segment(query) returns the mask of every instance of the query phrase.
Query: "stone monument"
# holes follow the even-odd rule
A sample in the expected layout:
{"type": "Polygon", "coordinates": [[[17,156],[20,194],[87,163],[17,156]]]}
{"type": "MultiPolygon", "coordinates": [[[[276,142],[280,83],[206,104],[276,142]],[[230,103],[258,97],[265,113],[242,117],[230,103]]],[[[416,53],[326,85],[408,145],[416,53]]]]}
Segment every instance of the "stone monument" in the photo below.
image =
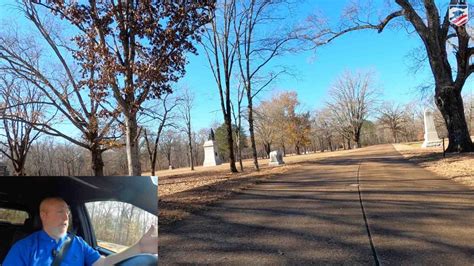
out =
{"type": "Polygon", "coordinates": [[[424,141],[422,145],[422,148],[435,147],[439,146],[443,143],[442,142],[439,138],[435,127],[434,120],[432,112],[427,109],[425,109],[424,116],[424,141]]]}
{"type": "Polygon", "coordinates": [[[280,165],[284,164],[283,157],[283,155],[281,151],[279,150],[275,151],[270,152],[270,158],[269,165],[271,166],[280,165]]]}
{"type": "Polygon", "coordinates": [[[204,148],[204,160],[203,167],[220,165],[221,161],[218,155],[217,151],[217,147],[213,130],[211,129],[210,135],[209,136],[208,141],[205,142],[203,146],[204,148]]]}

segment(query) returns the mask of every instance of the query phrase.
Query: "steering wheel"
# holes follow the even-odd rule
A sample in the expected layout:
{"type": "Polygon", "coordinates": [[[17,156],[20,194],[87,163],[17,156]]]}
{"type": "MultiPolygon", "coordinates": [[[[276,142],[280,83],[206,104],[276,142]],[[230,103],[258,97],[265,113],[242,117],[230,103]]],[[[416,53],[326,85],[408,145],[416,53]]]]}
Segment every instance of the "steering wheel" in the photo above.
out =
{"type": "Polygon", "coordinates": [[[121,266],[157,266],[158,264],[158,256],[150,254],[138,254],[140,255],[133,256],[114,265],[121,266]]]}

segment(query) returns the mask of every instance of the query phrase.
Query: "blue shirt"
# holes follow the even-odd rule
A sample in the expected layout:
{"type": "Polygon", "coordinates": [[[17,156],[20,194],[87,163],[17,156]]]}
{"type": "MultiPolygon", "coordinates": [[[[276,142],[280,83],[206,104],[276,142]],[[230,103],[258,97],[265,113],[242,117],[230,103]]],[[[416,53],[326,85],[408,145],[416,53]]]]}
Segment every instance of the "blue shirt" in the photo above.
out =
{"type": "Polygon", "coordinates": [[[14,244],[7,255],[3,263],[3,266],[41,266],[45,265],[50,266],[53,261],[53,249],[59,250],[64,243],[67,237],[73,237],[70,248],[63,258],[61,265],[76,266],[90,266],[100,258],[100,254],[86,243],[82,238],[69,234],[64,236],[57,242],[52,238],[43,230],[36,232],[14,244]]]}

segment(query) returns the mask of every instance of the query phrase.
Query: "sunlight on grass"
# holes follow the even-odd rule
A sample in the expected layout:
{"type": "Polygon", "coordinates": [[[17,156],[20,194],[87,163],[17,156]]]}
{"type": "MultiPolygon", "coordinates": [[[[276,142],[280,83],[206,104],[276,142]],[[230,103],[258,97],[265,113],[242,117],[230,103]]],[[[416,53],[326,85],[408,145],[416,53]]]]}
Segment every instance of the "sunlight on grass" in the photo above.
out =
{"type": "Polygon", "coordinates": [[[99,240],[97,240],[97,245],[101,247],[112,251],[116,253],[118,253],[128,248],[129,247],[125,246],[108,242],[103,241],[99,240]]]}
{"type": "Polygon", "coordinates": [[[412,142],[404,143],[402,144],[407,145],[414,148],[421,148],[421,147],[423,143],[423,141],[418,141],[420,142],[412,142]]]}

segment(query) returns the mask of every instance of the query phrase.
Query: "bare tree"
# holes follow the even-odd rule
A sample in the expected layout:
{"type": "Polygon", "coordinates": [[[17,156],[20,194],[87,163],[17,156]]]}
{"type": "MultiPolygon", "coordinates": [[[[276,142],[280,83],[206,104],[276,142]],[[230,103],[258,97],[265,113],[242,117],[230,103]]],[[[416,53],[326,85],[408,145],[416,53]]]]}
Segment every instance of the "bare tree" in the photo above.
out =
{"type": "MultiPolygon", "coordinates": [[[[86,157],[84,152],[78,152],[78,147],[69,145],[59,145],[54,153],[57,153],[57,158],[56,162],[65,165],[61,168],[66,170],[65,171],[64,175],[72,176],[79,175],[87,175],[87,172],[82,170],[86,165],[86,161],[87,157],[86,157]]],[[[105,175],[105,170],[104,173],[105,175]]]]}
{"type": "Polygon", "coordinates": [[[262,101],[259,105],[254,108],[254,125],[256,142],[260,142],[263,146],[267,157],[269,157],[271,150],[272,145],[275,140],[276,131],[277,129],[272,122],[272,118],[269,112],[269,106],[271,103],[267,101],[262,101]]]}
{"type": "Polygon", "coordinates": [[[123,0],[103,1],[90,1],[86,4],[80,4],[75,1],[65,2],[61,0],[54,0],[41,4],[71,23],[79,32],[75,39],[79,48],[75,54],[76,59],[80,62],[83,68],[83,73],[96,87],[96,94],[107,94],[111,91],[120,108],[125,120],[126,144],[129,175],[141,175],[141,169],[139,151],[139,127],[137,123],[137,113],[143,102],[151,97],[160,97],[163,93],[171,92],[171,82],[177,81],[185,72],[186,52],[196,52],[192,41],[199,38],[200,28],[209,21],[211,13],[213,9],[214,1],[185,1],[181,6],[171,1],[158,2],[152,1],[123,0]]]}
{"type": "Polygon", "coordinates": [[[331,126],[331,112],[328,108],[324,108],[324,109],[316,111],[313,116],[312,123],[313,124],[312,128],[319,141],[319,146],[321,151],[328,149],[333,152],[333,141],[334,135],[333,130],[334,130],[331,126]]]}
{"type": "Polygon", "coordinates": [[[149,108],[144,108],[142,112],[143,115],[151,120],[152,124],[155,125],[158,121],[158,126],[155,132],[151,134],[149,129],[144,129],[144,139],[146,146],[148,157],[150,161],[151,171],[151,175],[154,176],[155,174],[157,159],[158,151],[160,140],[163,130],[169,127],[176,127],[176,121],[177,116],[172,111],[180,104],[181,100],[176,97],[172,97],[169,93],[160,98],[153,102],[153,105],[149,108]],[[156,101],[159,104],[155,104],[156,101]]]}
{"type": "Polygon", "coordinates": [[[108,108],[103,95],[95,94],[95,85],[79,78],[79,74],[66,59],[71,56],[70,52],[72,48],[68,47],[66,42],[62,41],[51,25],[43,23],[34,5],[28,1],[24,1],[21,9],[26,16],[33,24],[47,45],[45,48],[35,38],[22,37],[18,31],[12,30],[3,33],[0,37],[0,71],[32,84],[44,95],[45,99],[51,107],[53,115],[57,113],[60,120],[50,121],[46,119],[32,124],[35,129],[50,135],[63,138],[90,151],[92,163],[91,165],[95,175],[103,175],[103,169],[104,163],[102,157],[104,151],[119,144],[115,141],[118,134],[115,125],[117,121],[118,109],[108,108]],[[77,137],[74,133],[52,122],[68,121],[78,130],[81,137],[77,137]],[[52,53],[46,53],[47,48],[52,53]]]}
{"type": "Polygon", "coordinates": [[[227,145],[230,150],[229,154],[230,168],[230,172],[238,172],[235,164],[234,145],[232,125],[231,106],[231,82],[233,70],[238,43],[238,39],[235,35],[241,34],[233,31],[232,27],[237,15],[236,4],[236,0],[223,0],[214,12],[210,27],[206,27],[204,37],[201,43],[204,49],[217,86],[220,97],[220,103],[227,131],[227,145]]]}
{"type": "Polygon", "coordinates": [[[406,122],[407,122],[407,118],[405,112],[405,106],[391,102],[384,102],[378,110],[380,115],[379,119],[379,123],[389,128],[395,143],[399,143],[399,134],[402,133],[406,122]]]}
{"type": "Polygon", "coordinates": [[[173,130],[169,129],[163,132],[163,140],[160,145],[160,149],[162,152],[166,157],[168,165],[170,168],[174,167],[172,163],[172,156],[173,148],[176,147],[178,135],[176,134],[178,133],[173,130]]]}
{"type": "Polygon", "coordinates": [[[192,110],[194,103],[194,94],[191,93],[188,88],[183,89],[181,105],[179,107],[181,115],[182,120],[184,124],[183,130],[185,133],[188,139],[189,164],[191,168],[191,170],[194,170],[193,150],[192,135],[191,116],[192,110]]]}
{"type": "Polygon", "coordinates": [[[246,91],[248,110],[247,114],[248,118],[250,137],[255,170],[259,170],[255,140],[253,110],[253,102],[255,97],[284,71],[270,72],[267,77],[258,79],[258,76],[273,59],[281,55],[289,49],[285,46],[296,37],[290,30],[281,28],[277,29],[280,34],[273,34],[273,31],[266,31],[271,33],[266,36],[262,36],[263,28],[268,29],[269,25],[279,25],[277,20],[281,20],[275,11],[284,4],[289,4],[285,0],[251,0],[249,1],[240,1],[242,10],[240,19],[236,17],[234,23],[238,44],[238,59],[241,77],[246,91]]]}
{"type": "Polygon", "coordinates": [[[2,76],[0,79],[0,97],[2,104],[0,118],[3,123],[3,130],[2,134],[5,138],[5,141],[0,141],[1,148],[0,152],[8,158],[12,163],[15,175],[21,176],[26,175],[25,169],[25,165],[28,154],[32,144],[40,135],[40,131],[36,131],[32,125],[41,120],[45,107],[40,91],[27,82],[23,82],[20,80],[16,80],[12,77],[2,76]],[[24,102],[30,103],[27,106],[24,102]],[[4,151],[3,147],[7,148],[4,151]]]}
{"type": "MultiPolygon", "coordinates": [[[[426,58],[429,62],[435,83],[434,90],[434,101],[441,112],[448,132],[449,144],[446,152],[469,152],[474,150],[474,146],[469,135],[461,93],[467,79],[474,71],[474,63],[470,59],[474,53],[474,48],[465,26],[456,26],[449,21],[449,9],[443,10],[444,15],[440,14],[440,9],[434,0],[415,1],[403,0],[394,0],[397,6],[396,8],[390,6],[384,7],[386,16],[381,18],[375,18],[374,6],[372,1],[367,2],[369,6],[361,6],[355,2],[346,10],[341,24],[338,29],[332,29],[325,20],[318,16],[311,16],[308,20],[311,25],[300,28],[299,34],[302,39],[309,40],[316,46],[324,45],[341,36],[350,32],[367,29],[377,30],[380,34],[390,24],[394,24],[398,21],[402,22],[404,26],[413,28],[415,32],[423,42],[426,58]],[[451,43],[453,56],[451,58],[448,53],[448,47],[451,43]],[[402,17],[403,21],[395,20],[402,17]]],[[[457,3],[457,0],[451,0],[451,3],[457,3]]]]}
{"type": "MultiPolygon", "coordinates": [[[[58,139],[47,135],[42,136],[44,137],[38,139],[32,144],[25,163],[25,172],[31,175],[44,176],[49,176],[70,175],[75,176],[80,175],[85,176],[89,176],[93,173],[90,166],[91,165],[90,154],[87,150],[81,147],[67,143],[58,142],[58,139]]],[[[104,167],[104,174],[106,171],[104,167]]]]}
{"type": "Polygon", "coordinates": [[[233,103],[231,106],[232,113],[234,120],[234,122],[236,126],[236,144],[239,163],[241,171],[244,171],[242,157],[242,149],[243,149],[241,132],[242,126],[242,103],[244,94],[244,90],[242,87],[240,82],[237,88],[237,109],[236,111],[233,103]]]}
{"type": "MultiPolygon", "coordinates": [[[[353,141],[356,147],[360,147],[360,136],[362,126],[370,110],[375,102],[376,92],[370,72],[353,74],[354,73],[346,72],[341,76],[340,76],[330,90],[329,93],[330,100],[327,104],[331,110],[338,124],[337,127],[343,136],[353,141]]],[[[350,143],[348,143],[349,149],[350,147],[350,143]]]]}
{"type": "Polygon", "coordinates": [[[209,131],[205,128],[201,128],[203,129],[198,130],[198,132],[194,132],[193,136],[194,148],[194,156],[196,165],[200,165],[203,163],[204,159],[204,149],[202,149],[203,145],[208,139],[209,131]]]}

